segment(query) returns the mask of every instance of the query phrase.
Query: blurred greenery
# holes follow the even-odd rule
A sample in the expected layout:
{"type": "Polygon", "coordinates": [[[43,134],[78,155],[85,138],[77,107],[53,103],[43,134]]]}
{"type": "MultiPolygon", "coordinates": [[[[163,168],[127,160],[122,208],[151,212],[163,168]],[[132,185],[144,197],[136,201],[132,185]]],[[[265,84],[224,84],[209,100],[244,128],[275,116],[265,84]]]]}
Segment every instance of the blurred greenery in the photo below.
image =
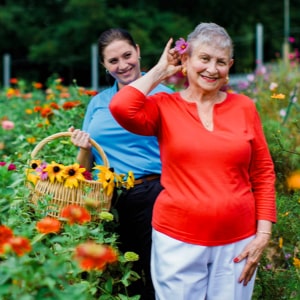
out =
{"type": "MultiPolygon", "coordinates": [[[[131,32],[141,47],[142,55],[142,65],[146,70],[155,63],[169,37],[177,38],[187,36],[199,22],[215,22],[225,27],[234,40],[235,48],[235,64],[231,72],[241,73],[248,72],[254,68],[256,63],[255,44],[256,24],[261,23],[264,27],[264,57],[266,62],[273,61],[277,54],[281,55],[284,36],[284,0],[279,1],[265,0],[252,0],[250,5],[248,1],[232,0],[225,3],[221,0],[199,0],[149,1],[141,0],[137,1],[123,0],[110,1],[106,0],[5,0],[0,2],[0,56],[10,52],[12,59],[12,77],[20,77],[43,82],[56,71],[69,84],[75,77],[81,85],[90,86],[91,78],[90,64],[91,45],[96,43],[101,32],[111,27],[123,27],[131,32]]],[[[299,18],[300,2],[296,0],[288,0],[290,4],[290,35],[296,37],[296,47],[300,47],[299,40],[300,25],[299,18]]],[[[100,84],[105,85],[105,72],[101,67],[100,78],[100,84]]],[[[0,66],[2,68],[2,59],[0,66]]]]}

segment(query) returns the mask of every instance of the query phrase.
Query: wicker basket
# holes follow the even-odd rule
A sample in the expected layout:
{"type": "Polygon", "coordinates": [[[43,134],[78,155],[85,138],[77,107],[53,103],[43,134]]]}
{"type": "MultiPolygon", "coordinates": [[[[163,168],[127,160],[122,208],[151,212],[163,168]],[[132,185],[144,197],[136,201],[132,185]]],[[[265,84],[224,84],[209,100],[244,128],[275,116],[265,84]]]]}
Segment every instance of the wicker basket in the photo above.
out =
{"type": "MultiPolygon", "coordinates": [[[[56,182],[52,183],[48,180],[39,180],[34,188],[31,199],[33,203],[37,204],[38,201],[43,199],[47,194],[50,198],[47,209],[47,215],[57,218],[60,216],[62,208],[68,205],[73,204],[84,206],[86,199],[92,199],[95,204],[95,209],[97,213],[103,211],[109,211],[111,206],[111,201],[112,195],[108,196],[103,193],[102,184],[101,182],[90,180],[79,181],[79,184],[77,188],[73,188],[65,187],[63,183],[56,182]]],[[[68,132],[61,132],[52,135],[44,139],[36,145],[31,154],[31,159],[39,159],[38,153],[48,142],[61,137],[70,137],[72,133],[68,132]]],[[[102,148],[91,138],[90,142],[100,155],[103,161],[103,166],[109,167],[109,162],[102,148]]],[[[99,214],[92,214],[97,215],[99,214]]]]}

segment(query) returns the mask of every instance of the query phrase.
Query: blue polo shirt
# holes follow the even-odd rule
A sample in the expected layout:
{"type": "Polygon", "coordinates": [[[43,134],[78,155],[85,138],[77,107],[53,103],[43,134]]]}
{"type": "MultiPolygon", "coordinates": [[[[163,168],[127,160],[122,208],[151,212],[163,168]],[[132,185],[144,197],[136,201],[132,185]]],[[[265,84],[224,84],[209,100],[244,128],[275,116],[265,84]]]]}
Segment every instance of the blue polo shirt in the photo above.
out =
{"type": "MultiPolygon", "coordinates": [[[[109,161],[110,167],[113,167],[115,172],[119,174],[127,174],[128,171],[133,171],[135,178],[137,178],[151,174],[161,174],[161,164],[158,143],[156,137],[150,136],[143,136],[134,134],[127,131],[118,124],[113,117],[109,109],[109,104],[112,98],[117,91],[117,81],[113,86],[102,91],[91,99],[85,115],[82,130],[88,132],[93,139],[102,147],[109,161]]],[[[163,85],[159,85],[149,93],[152,94],[162,92],[172,93],[173,90],[163,85]]],[[[96,165],[103,165],[102,159],[97,151],[93,147],[92,151],[96,165]]]]}

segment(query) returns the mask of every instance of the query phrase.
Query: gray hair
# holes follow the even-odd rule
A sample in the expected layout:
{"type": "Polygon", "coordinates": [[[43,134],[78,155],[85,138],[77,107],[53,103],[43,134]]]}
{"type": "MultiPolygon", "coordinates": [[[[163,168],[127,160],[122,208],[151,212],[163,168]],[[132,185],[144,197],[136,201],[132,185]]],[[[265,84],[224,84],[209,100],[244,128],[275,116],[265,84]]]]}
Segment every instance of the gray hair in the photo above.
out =
{"type": "Polygon", "coordinates": [[[191,47],[189,47],[189,52],[190,54],[192,50],[192,44],[195,42],[199,43],[212,44],[216,44],[222,49],[229,49],[230,51],[230,56],[232,59],[233,55],[233,42],[226,30],[222,27],[214,23],[199,23],[201,24],[197,25],[193,32],[192,32],[188,35],[187,40],[188,42],[191,47]]]}

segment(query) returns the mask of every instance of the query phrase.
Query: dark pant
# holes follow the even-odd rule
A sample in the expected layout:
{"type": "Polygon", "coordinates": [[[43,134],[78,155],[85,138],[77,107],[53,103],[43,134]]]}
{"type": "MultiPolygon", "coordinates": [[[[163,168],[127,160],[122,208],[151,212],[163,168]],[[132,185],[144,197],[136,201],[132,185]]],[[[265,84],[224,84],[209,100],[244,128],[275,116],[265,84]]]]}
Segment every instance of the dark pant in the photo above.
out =
{"type": "Polygon", "coordinates": [[[133,270],[137,272],[142,278],[134,282],[129,286],[128,291],[131,296],[139,294],[141,295],[141,300],[154,300],[155,298],[154,288],[152,283],[150,271],[151,244],[152,226],[151,227],[153,205],[158,195],[162,189],[160,182],[160,177],[151,181],[146,181],[129,190],[124,190],[115,203],[114,208],[118,211],[119,223],[118,232],[120,236],[120,249],[123,253],[127,251],[133,251],[139,255],[139,261],[135,262],[133,270]]]}

